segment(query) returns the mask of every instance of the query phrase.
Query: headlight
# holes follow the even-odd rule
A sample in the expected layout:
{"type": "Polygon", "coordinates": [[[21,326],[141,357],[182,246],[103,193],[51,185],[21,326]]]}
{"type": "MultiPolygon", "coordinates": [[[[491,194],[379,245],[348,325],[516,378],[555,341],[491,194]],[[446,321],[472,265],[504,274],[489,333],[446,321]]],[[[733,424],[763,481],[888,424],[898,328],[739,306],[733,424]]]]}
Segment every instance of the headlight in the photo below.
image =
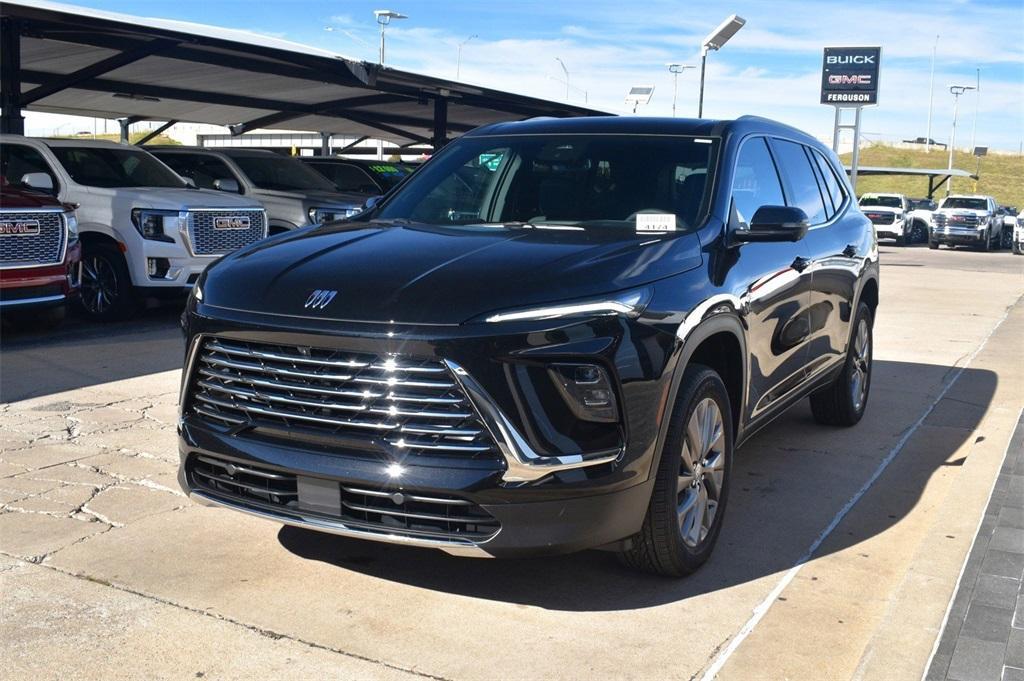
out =
{"type": "Polygon", "coordinates": [[[165,232],[165,218],[172,218],[177,221],[178,211],[144,209],[136,208],[131,210],[131,218],[134,225],[144,239],[173,243],[173,238],[165,232]]]}
{"type": "Polygon", "coordinates": [[[585,301],[565,303],[499,313],[486,317],[485,321],[491,323],[511,321],[540,320],[574,317],[587,317],[621,315],[634,318],[640,315],[650,300],[651,289],[641,289],[585,301]]]}
{"type": "Polygon", "coordinates": [[[322,224],[332,222],[350,217],[362,211],[357,207],[338,207],[334,208],[318,207],[312,207],[308,209],[308,215],[309,219],[312,224],[322,224]]]}
{"type": "Polygon", "coordinates": [[[69,246],[73,245],[78,242],[79,235],[78,232],[78,225],[76,215],[73,213],[65,213],[65,219],[67,231],[67,242],[69,246]]]}
{"type": "Polygon", "coordinates": [[[614,390],[607,372],[602,367],[592,364],[554,364],[549,367],[549,373],[556,387],[570,409],[577,418],[588,421],[612,423],[618,421],[618,408],[614,390]]]}

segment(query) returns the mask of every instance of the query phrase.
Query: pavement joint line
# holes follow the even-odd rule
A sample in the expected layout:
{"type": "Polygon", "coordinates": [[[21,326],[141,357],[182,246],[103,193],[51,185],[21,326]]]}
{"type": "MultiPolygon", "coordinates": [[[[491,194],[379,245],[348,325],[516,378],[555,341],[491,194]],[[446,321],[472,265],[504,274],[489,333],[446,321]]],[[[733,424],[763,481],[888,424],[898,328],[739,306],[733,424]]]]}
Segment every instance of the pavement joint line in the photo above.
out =
{"type": "Polygon", "coordinates": [[[343,650],[305,639],[280,633],[260,626],[249,624],[227,616],[200,609],[136,590],[128,587],[67,570],[51,564],[33,562],[21,556],[10,554],[0,549],[0,554],[9,558],[50,570],[63,575],[120,591],[163,605],[176,608],[237,626],[273,640],[287,640],[313,648],[341,655],[435,681],[454,681],[446,677],[435,675],[343,650]]]}
{"type": "Polygon", "coordinates": [[[955,384],[964,371],[984,348],[1010,315],[1011,311],[1024,301],[1023,294],[1007,307],[997,321],[974,350],[966,355],[964,363],[954,369],[952,375],[929,405],[913,424],[908,428],[875,469],[871,476],[837,513],[806,551],[784,575],[772,590],[754,609],[751,616],[732,639],[726,648],[717,655],[701,677],[701,681],[710,681],[715,678],[738,648],[753,631],[768,612],[773,604],[819,548],[846,516],[877,481],[892,462],[902,451],[907,443],[955,384]]]}
{"type": "MultiPolygon", "coordinates": [[[[999,478],[999,472],[1009,453],[1009,448],[1013,441],[1013,431],[1007,443],[995,477],[993,478],[991,486],[976,527],[974,531],[974,535],[965,555],[958,574],[955,585],[946,607],[930,653],[921,676],[922,681],[927,677],[947,626],[952,609],[960,590],[967,565],[975,546],[981,527],[995,491],[995,486],[999,478]]],[[[1024,415],[1024,406],[1018,412],[1017,420],[1015,422],[1014,431],[1024,415]]]]}

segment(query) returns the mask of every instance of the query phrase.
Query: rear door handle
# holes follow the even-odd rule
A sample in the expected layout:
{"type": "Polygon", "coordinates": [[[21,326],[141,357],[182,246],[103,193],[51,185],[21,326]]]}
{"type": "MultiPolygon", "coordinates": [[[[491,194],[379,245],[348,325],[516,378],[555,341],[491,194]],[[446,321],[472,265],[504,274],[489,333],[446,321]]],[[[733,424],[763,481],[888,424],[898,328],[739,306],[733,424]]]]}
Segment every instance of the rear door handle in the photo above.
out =
{"type": "Polygon", "coordinates": [[[803,272],[807,268],[810,262],[807,258],[797,256],[790,267],[798,272],[803,272]]]}

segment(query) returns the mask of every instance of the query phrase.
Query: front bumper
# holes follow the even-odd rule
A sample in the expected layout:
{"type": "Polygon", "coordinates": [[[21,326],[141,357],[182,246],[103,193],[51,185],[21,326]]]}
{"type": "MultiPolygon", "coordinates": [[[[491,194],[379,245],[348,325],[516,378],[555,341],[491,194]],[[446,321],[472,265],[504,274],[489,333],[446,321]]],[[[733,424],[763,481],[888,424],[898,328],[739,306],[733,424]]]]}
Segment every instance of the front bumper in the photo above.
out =
{"type": "Polygon", "coordinates": [[[9,269],[0,269],[0,309],[9,310],[36,309],[63,305],[78,295],[81,282],[81,245],[77,243],[67,249],[63,262],[55,264],[36,267],[24,267],[9,269]]]}
{"type": "Polygon", "coordinates": [[[531,327],[502,324],[500,336],[494,326],[391,329],[331,322],[319,333],[281,328],[281,317],[270,320],[235,311],[217,310],[217,320],[205,316],[201,305],[186,318],[192,358],[201,338],[210,334],[237,340],[273,337],[276,342],[384,353],[392,349],[410,355],[443,358],[493,437],[499,456],[480,458],[405,455],[391,450],[369,454],[342,446],[313,447],[281,433],[271,441],[249,426],[216,425],[189,412],[187,382],[183,390],[184,412],[179,426],[180,480],[182,488],[200,503],[223,506],[277,521],[341,535],[436,548],[454,553],[499,556],[568,552],[609,544],[636,534],[642,523],[653,483],[651,469],[664,411],[661,400],[670,380],[669,362],[675,338],[628,320],[612,318],[582,322],[533,322],[531,327]],[[500,522],[500,531],[490,538],[467,541],[458,537],[412,537],[382,529],[354,526],[343,518],[305,512],[300,508],[272,507],[221,494],[190,477],[190,459],[201,455],[346,487],[456,498],[475,505],[500,522]],[[516,365],[548,361],[554,352],[559,361],[586,359],[611,369],[628,368],[625,375],[614,376],[622,413],[621,438],[615,447],[588,448],[563,437],[564,450],[552,451],[550,440],[539,442],[537,432],[551,426],[528,422],[537,405],[516,392],[516,365]],[[649,361],[637,363],[638,351],[649,361]]]}
{"type": "Polygon", "coordinates": [[[945,227],[945,229],[933,229],[931,239],[939,244],[981,246],[985,244],[987,232],[983,229],[962,229],[945,227]]]}

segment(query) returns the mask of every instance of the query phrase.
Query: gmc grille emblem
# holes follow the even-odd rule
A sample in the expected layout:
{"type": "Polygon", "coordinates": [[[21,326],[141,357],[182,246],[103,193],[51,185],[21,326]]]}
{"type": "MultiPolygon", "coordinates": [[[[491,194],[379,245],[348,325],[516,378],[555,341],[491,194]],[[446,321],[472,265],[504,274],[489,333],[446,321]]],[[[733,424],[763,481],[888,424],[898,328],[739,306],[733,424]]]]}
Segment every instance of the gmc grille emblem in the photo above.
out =
{"type": "Polygon", "coordinates": [[[214,228],[218,230],[246,230],[250,228],[251,223],[249,217],[245,216],[225,216],[214,218],[214,228]]]}
{"type": "Polygon", "coordinates": [[[307,299],[304,305],[305,309],[323,309],[334,299],[337,294],[337,290],[321,290],[319,289],[312,292],[307,299]]]}
{"type": "Polygon", "coordinates": [[[25,220],[23,221],[4,221],[0,222],[0,236],[19,236],[36,235],[40,234],[40,224],[38,220],[25,220]]]}

